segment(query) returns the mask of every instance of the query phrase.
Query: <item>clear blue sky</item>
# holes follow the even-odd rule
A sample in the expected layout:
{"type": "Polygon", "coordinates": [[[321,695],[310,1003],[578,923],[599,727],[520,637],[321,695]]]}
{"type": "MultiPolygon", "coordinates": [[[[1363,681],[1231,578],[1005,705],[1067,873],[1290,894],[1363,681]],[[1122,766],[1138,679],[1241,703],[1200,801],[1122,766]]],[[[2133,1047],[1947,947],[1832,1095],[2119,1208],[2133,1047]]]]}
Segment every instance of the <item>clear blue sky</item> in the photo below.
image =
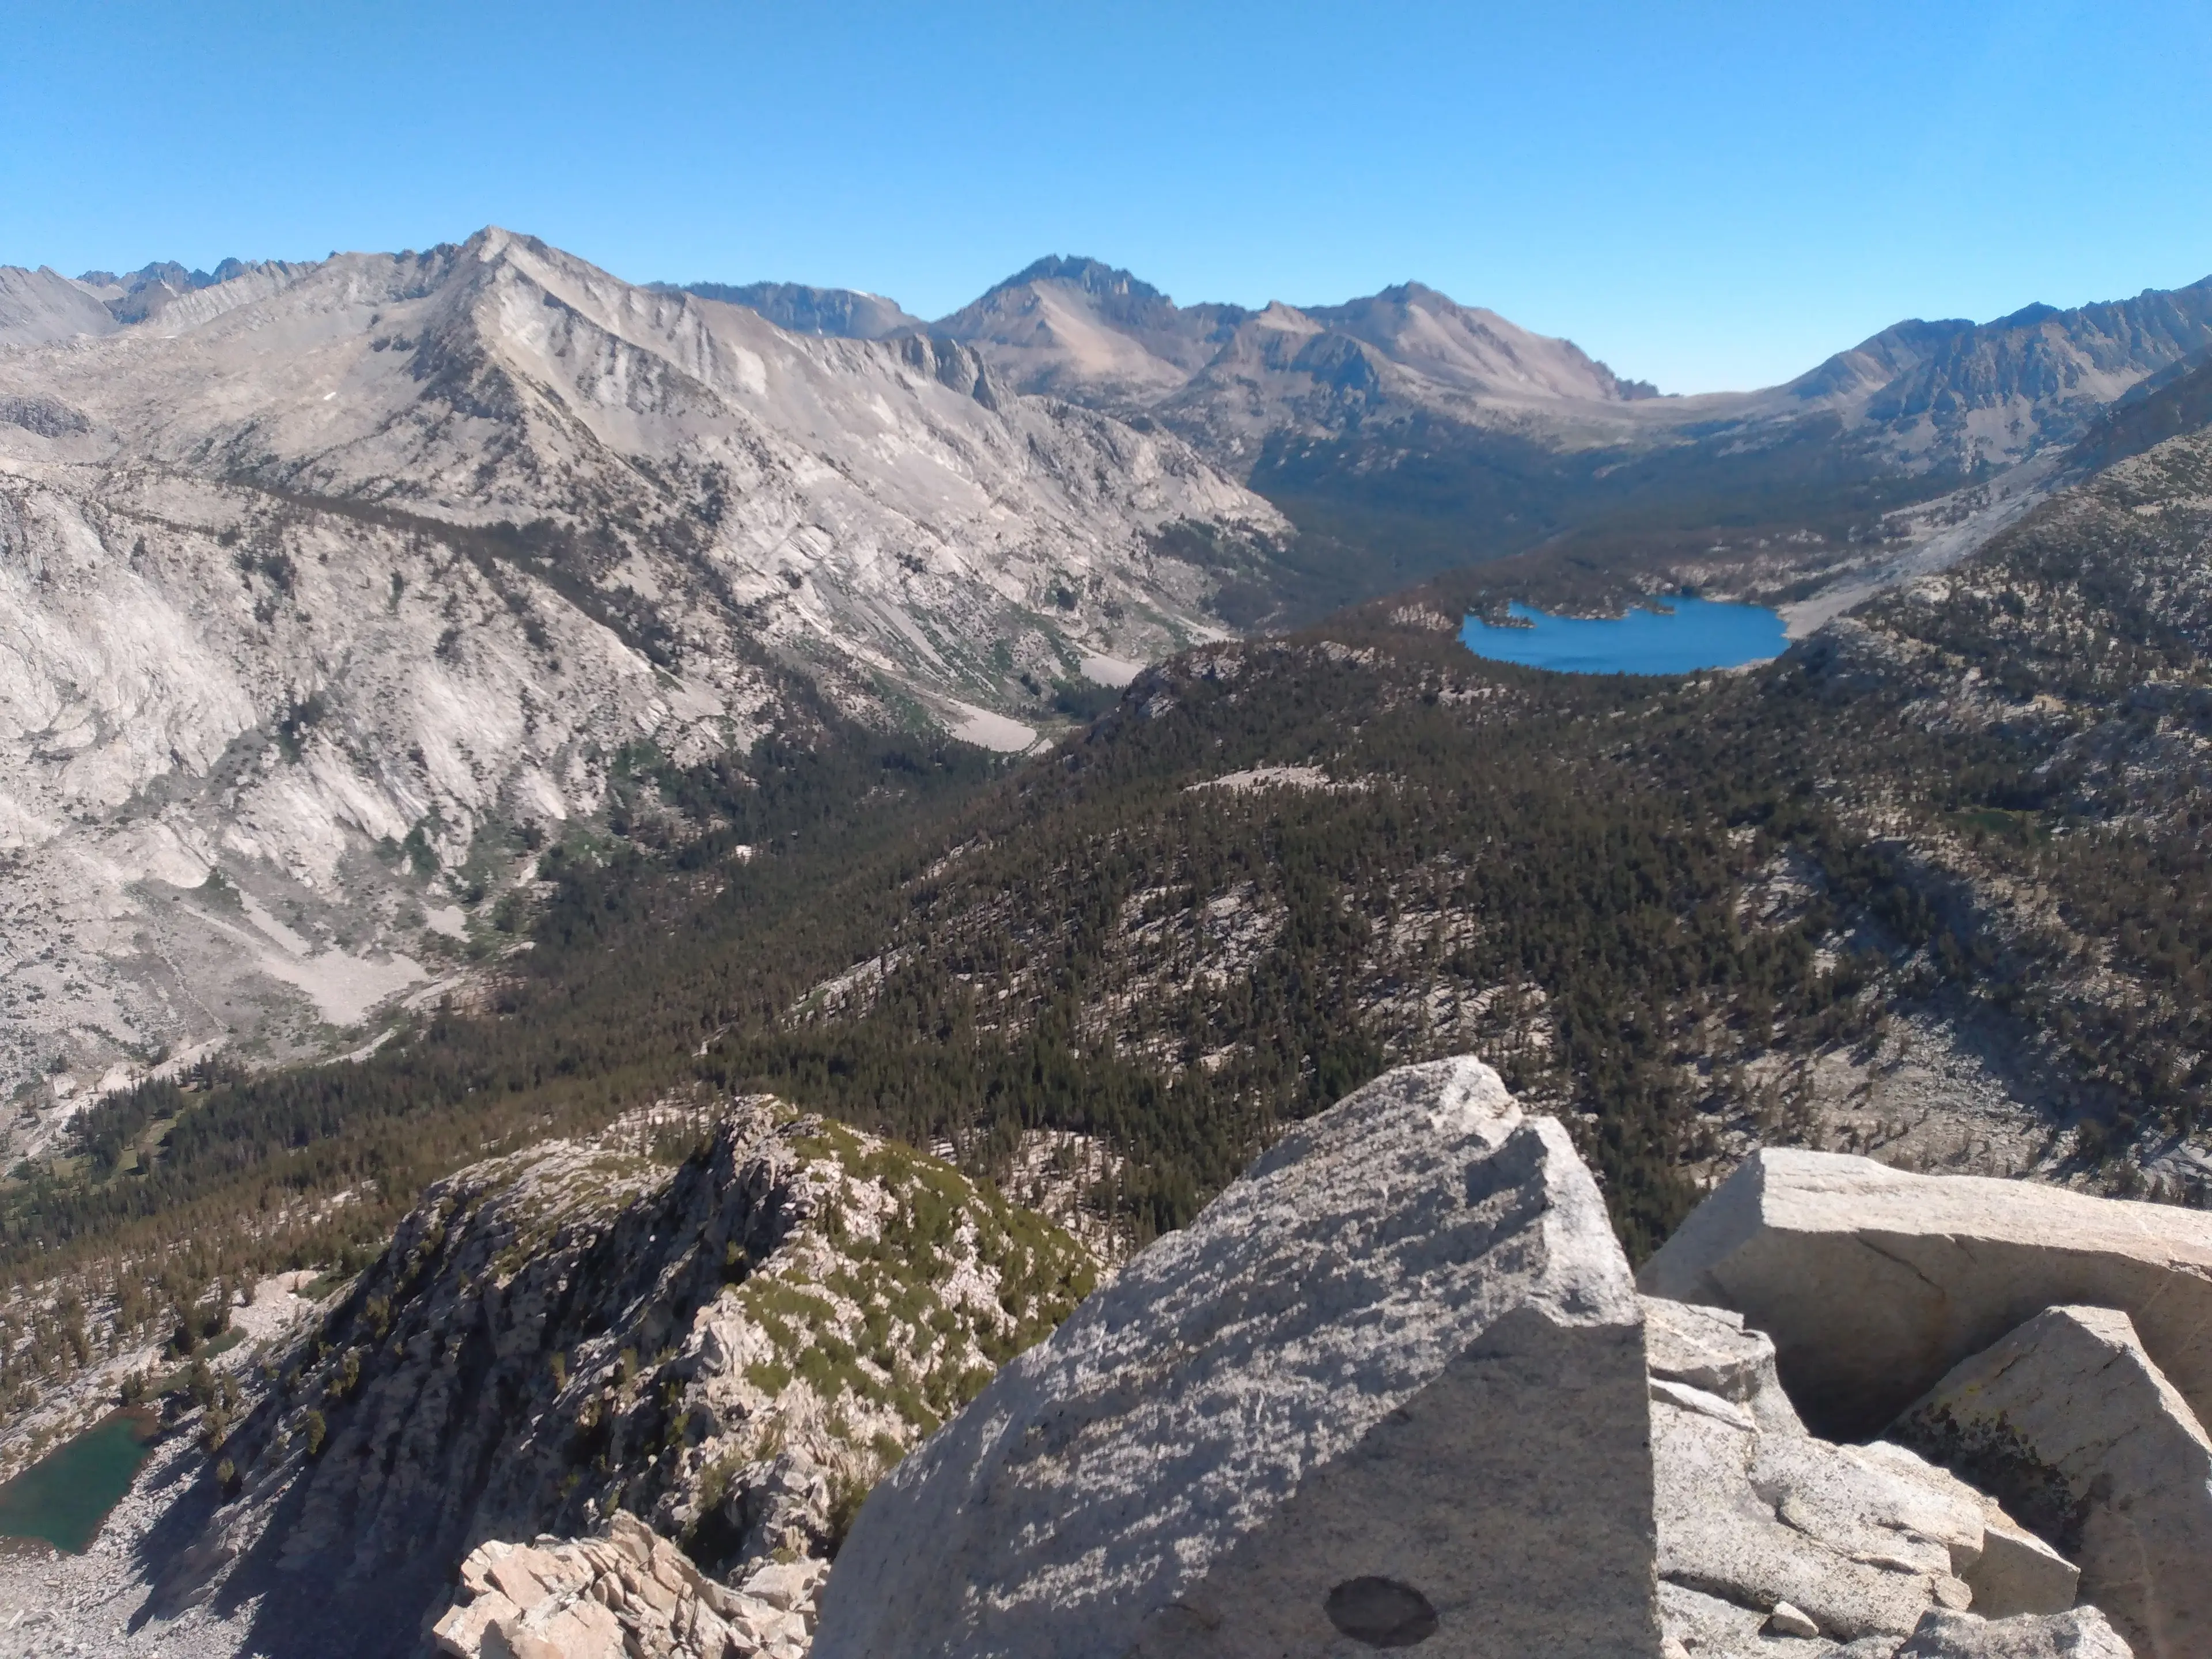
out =
{"type": "Polygon", "coordinates": [[[2037,299],[2066,306],[2212,274],[2212,7],[2201,0],[2039,0],[2027,3],[1429,4],[1181,3],[668,3],[115,4],[15,1],[0,17],[0,261],[67,270],[424,246],[495,222],[535,234],[633,279],[787,279],[870,288],[934,317],[1044,252],[1090,253],[1128,267],[1182,301],[1327,302],[1413,276],[1680,391],[1773,382],[1901,316],[1996,316],[2037,299]]]}

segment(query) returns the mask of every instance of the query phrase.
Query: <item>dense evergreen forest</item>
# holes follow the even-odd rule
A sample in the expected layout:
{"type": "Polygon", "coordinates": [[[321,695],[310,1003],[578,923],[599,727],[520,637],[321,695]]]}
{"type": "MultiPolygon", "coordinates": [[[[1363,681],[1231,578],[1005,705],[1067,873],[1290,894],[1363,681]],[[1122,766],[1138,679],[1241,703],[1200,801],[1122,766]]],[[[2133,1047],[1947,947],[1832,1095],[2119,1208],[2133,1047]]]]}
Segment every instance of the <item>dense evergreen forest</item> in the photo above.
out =
{"type": "Polygon", "coordinates": [[[94,1350],[106,1326],[191,1334],[210,1291],[279,1266],[358,1264],[428,1179],[506,1145],[587,1128],[663,1095],[762,1089],[1000,1173],[1035,1129],[1096,1136],[1116,1159],[1096,1200],[1138,1241],[1183,1222],[1275,1132],[1396,1060],[1473,1048],[1581,1138],[1633,1255],[1654,1249],[1731,1152],[1759,1139],[1848,1145],[1812,1083],[1818,1058],[1870,1051],[1901,1011],[1963,1010],[2000,1030],[2045,1081],[2047,1174],[2134,1182],[2148,1150],[2205,1120],[2205,963],[2212,932],[2204,745],[2212,734],[2212,607],[2197,575],[2203,514],[2172,507],[2200,464],[2155,453],[2036,516],[1951,578],[1889,599],[1758,672],[1671,679],[1566,678],[1476,661],[1457,643],[1453,619],[1495,598],[1475,572],[1285,639],[1206,647],[1142,676],[1104,714],[1042,757],[1007,763],[955,744],[816,725],[696,770],[630,756],[604,830],[546,849],[532,949],[499,962],[482,1006],[413,1017],[368,1060],[249,1076],[216,1069],[111,1098],[79,1119],[75,1169],[16,1187],[0,1212],[0,1268],[62,1291],[35,1316],[15,1298],[6,1400],[94,1350]]]}

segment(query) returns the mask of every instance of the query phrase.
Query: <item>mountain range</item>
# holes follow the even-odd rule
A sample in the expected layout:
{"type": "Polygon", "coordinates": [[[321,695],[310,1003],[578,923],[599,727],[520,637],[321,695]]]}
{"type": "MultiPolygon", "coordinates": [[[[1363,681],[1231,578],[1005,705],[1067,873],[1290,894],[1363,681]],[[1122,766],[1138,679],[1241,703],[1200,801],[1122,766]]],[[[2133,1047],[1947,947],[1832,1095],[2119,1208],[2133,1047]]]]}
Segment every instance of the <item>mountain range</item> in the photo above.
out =
{"type": "MultiPolygon", "coordinates": [[[[1571,568],[1638,567],[1653,586],[1692,574],[1772,596],[1856,565],[1912,529],[1887,516],[2063,449],[2101,409],[2153,376],[2185,368],[2212,346],[2212,282],[2065,310],[2038,303],[1990,322],[1903,320],[1779,386],[1745,392],[1665,398],[1580,350],[1413,282],[1338,304],[1182,305],[1132,274],[1093,258],[1052,256],[1036,261],[945,317],[927,323],[880,295],[784,283],[651,284],[653,290],[743,306],[784,331],[825,338],[946,340],[970,348],[1000,386],[1164,428],[1275,504],[1302,532],[1304,550],[1253,589],[1242,571],[1225,583],[1238,621],[1292,621],[1471,562],[1531,551],[1571,568]]],[[[189,296],[253,279],[283,282],[300,267],[227,261],[212,274],[158,264],[128,276],[0,270],[0,343],[113,333],[189,296]]]]}
{"type": "MultiPolygon", "coordinates": [[[[2186,367],[2212,347],[2212,282],[2064,310],[2038,303],[1990,322],[1904,320],[1781,385],[1747,392],[1668,398],[1557,340],[1412,282],[1337,305],[1181,306],[1128,272],[1086,258],[1042,258],[938,322],[902,328],[971,346],[1006,386],[1164,425],[1285,510],[1308,541],[1304,585],[1278,581],[1279,621],[1487,558],[1534,551],[1565,568],[1635,569],[1654,587],[1693,579],[1770,597],[1885,562],[1915,530],[1888,515],[2051,455],[2078,438],[2098,411],[2153,376],[2186,367]]],[[[810,316],[863,315],[880,331],[884,302],[836,290],[806,290],[810,316]]]]}
{"type": "MultiPolygon", "coordinates": [[[[1048,259],[935,325],[854,293],[637,286],[496,228],[427,252],[0,280],[0,1476],[67,1438],[159,1419],[158,1446],[89,1556],[0,1554],[1,1652],[805,1655],[887,1560],[954,1561],[936,1519],[884,1542],[869,1483],[953,1482],[932,1516],[1012,1513],[964,1444],[1024,1396],[1033,1473],[1112,1383],[1141,1410],[1030,1540],[1131,1510],[1119,1468],[1157,1469],[1160,1366],[1228,1332],[1230,1391],[1377,1412],[1379,1365],[1313,1367],[1245,1316],[1318,1305],[1299,1261],[1358,1285],[1340,1358],[1404,1336],[1435,1383],[1382,1422],[1464,1444],[1471,1361],[1406,1308],[1394,1266],[1472,1246],[1514,1275],[1534,1258],[1498,1216],[1560,1218],[1619,1292],[1613,1462],[1669,1516],[1621,1580],[1698,1652],[2128,1651],[2093,1608],[2143,1583],[2137,1537],[2094,1551],[2034,1459],[2010,1519],[1930,1468],[1917,1499],[1861,1480],[1905,1455],[1814,1441],[1864,1352],[1824,1380],[1802,1368],[1812,1188],[1934,1215],[1915,1267],[1836,1229],[1855,1307],[2018,1299],[2023,1271],[1988,1261],[2061,1214],[2141,1267],[2143,1317],[2188,1289],[2199,1220],[2082,1194],[2212,1206],[2212,374],[2204,287],[1986,324],[1901,324],[1780,388],[1678,398],[1415,284],[1337,307],[1186,307],[1095,261],[1048,259]],[[1589,612],[1683,586],[1782,605],[1795,640],[1771,662],[1668,676],[1547,673],[1474,657],[1461,630],[1519,599],[1589,612]],[[1631,1296],[1629,1260],[1718,1261],[1758,1210],[1788,1242],[1750,1305],[1709,1316],[1631,1296]],[[2035,1525],[2051,1624],[2004,1619],[1978,1555],[2035,1525]],[[1772,1468],[1837,1497],[1773,1523],[1772,1468]],[[1871,1647],[1838,1584],[1899,1595],[1871,1647]]],[[[1305,1602],[1315,1641],[1401,1647],[1464,1615],[1328,1552],[1305,1602]]],[[[1581,1359],[1541,1394],[1569,1453],[1492,1437],[1541,1498],[1589,1423],[1581,1359]]],[[[1581,1600],[1606,1504],[1544,1580],[1581,1600]]],[[[1424,1535],[1498,1513],[1447,1479],[1424,1535]]],[[[1875,1364],[1888,1414],[1955,1358],[1928,1351],[1918,1382],[1875,1364]]],[[[1249,1631],[1180,1616],[1152,1626],[1170,1646],[1249,1631]]]]}
{"type": "Polygon", "coordinates": [[[1171,653],[1483,563],[1524,596],[1600,605],[1681,585],[1785,602],[1803,628],[1888,584],[1940,571],[2082,473],[2074,446],[2100,416],[2150,399],[2212,349],[2212,283],[2066,312],[2037,306],[1991,323],[1901,323],[1778,388],[1681,398],[1416,283],[1335,306],[1186,306],[1096,259],[1043,258],[933,325],[876,295],[786,284],[635,286],[530,238],[491,229],[430,251],[108,273],[0,269],[0,580],[25,627],[0,665],[2,1053],[62,1115],[83,1091],[237,1043],[274,1059],[328,1051],[374,1008],[481,983],[470,959],[507,950],[540,854],[620,812],[630,777],[780,744],[805,753],[844,726],[1016,751],[1093,709],[1107,688],[1171,653]]]}
{"type": "Polygon", "coordinates": [[[1288,526],[1168,432],[1007,392],[969,347],[922,337],[874,343],[790,334],[739,307],[634,287],[532,240],[489,229],[457,246],[122,285],[11,273],[19,343],[0,353],[0,592],[18,625],[0,664],[1,1038],[8,1075],[82,1078],[232,1038],[313,1048],[382,999],[438,981],[475,905],[538,842],[603,808],[611,773],[643,751],[687,763],[828,718],[962,733],[988,748],[1022,749],[1056,713],[1054,696],[1223,631],[1206,604],[1212,576],[1163,547],[1164,533],[1200,523],[1212,543],[1266,544],[1288,526]],[[426,904],[392,883],[410,866],[454,872],[426,904]],[[76,301],[86,331],[40,342],[76,301]]]}

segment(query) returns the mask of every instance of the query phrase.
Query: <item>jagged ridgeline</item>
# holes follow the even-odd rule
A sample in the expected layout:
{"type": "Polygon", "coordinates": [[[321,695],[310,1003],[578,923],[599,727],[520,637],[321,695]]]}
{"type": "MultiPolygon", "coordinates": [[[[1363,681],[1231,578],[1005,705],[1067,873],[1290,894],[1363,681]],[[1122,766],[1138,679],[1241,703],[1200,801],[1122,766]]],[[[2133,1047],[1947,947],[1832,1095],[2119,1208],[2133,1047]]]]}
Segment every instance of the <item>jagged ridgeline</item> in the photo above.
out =
{"type": "Polygon", "coordinates": [[[988,1383],[1000,1364],[1055,1328],[1094,1285],[1097,1261],[1064,1232],[931,1158],[758,1097],[709,1109],[649,1108],[585,1140],[556,1140],[471,1167],[429,1188],[384,1251],[267,1382],[241,1422],[207,1414],[201,1425],[216,1490],[172,1513],[149,1554],[160,1568],[154,1607],[164,1617],[208,1601],[218,1618],[243,1609],[258,1640],[315,1638],[347,1652],[408,1652],[462,1555],[484,1540],[593,1533],[618,1512],[647,1517],[701,1569],[741,1588],[723,1606],[775,1649],[779,1606],[811,1591],[873,1480],[988,1383]]]}

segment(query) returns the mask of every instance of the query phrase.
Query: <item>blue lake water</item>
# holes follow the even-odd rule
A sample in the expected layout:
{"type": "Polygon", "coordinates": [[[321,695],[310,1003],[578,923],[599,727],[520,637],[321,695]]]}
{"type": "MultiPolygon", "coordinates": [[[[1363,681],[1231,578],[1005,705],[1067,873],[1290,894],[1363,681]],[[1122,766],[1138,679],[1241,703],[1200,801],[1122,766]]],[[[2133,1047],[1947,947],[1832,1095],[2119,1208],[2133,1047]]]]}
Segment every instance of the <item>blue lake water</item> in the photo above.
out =
{"type": "Polygon", "coordinates": [[[1491,625],[1470,616],[1462,629],[1462,641],[1479,657],[1528,666],[1577,673],[1672,674],[1741,665],[1780,655],[1787,644],[1784,622],[1778,613],[1765,607],[1680,596],[1667,599],[1668,613],[1632,608],[1622,619],[1601,620],[1557,617],[1516,602],[1508,608],[1510,617],[1529,626],[1491,625]]]}
{"type": "Polygon", "coordinates": [[[88,1547],[108,1512],[122,1497],[151,1449],[147,1443],[156,1425],[149,1414],[118,1412],[64,1444],[0,1486],[0,1537],[40,1539],[69,1553],[81,1553],[88,1547]]]}

